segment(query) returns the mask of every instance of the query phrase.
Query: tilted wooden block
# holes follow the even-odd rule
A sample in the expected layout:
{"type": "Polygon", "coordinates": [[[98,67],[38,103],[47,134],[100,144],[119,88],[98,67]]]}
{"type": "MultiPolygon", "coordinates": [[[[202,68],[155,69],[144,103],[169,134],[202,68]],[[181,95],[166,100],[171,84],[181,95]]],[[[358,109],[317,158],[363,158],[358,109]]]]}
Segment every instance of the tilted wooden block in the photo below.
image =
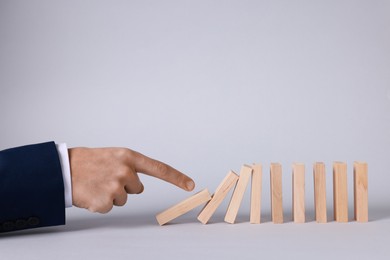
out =
{"type": "Polygon", "coordinates": [[[186,213],[200,205],[207,202],[211,199],[211,195],[207,189],[205,189],[195,194],[183,201],[177,204],[158,214],[156,217],[157,220],[160,225],[163,225],[172,220],[186,213]]]}
{"type": "Polygon", "coordinates": [[[359,222],[368,222],[368,168],[367,163],[361,162],[355,162],[354,165],[354,210],[355,220],[359,222]]]}
{"type": "Polygon", "coordinates": [[[280,164],[278,163],[272,163],[270,169],[270,179],[271,201],[271,207],[272,219],[273,223],[279,224],[283,223],[283,213],[282,192],[282,168],[280,164]]]}
{"type": "Polygon", "coordinates": [[[225,216],[225,222],[233,224],[234,223],[241,203],[248,183],[250,179],[252,173],[252,169],[250,166],[244,165],[241,169],[239,179],[237,183],[236,187],[234,191],[225,216]]]}
{"type": "Polygon", "coordinates": [[[293,193],[293,208],[292,213],[293,215],[293,219],[295,223],[304,223],[305,221],[305,168],[304,164],[296,163],[294,164],[293,165],[293,177],[292,175],[293,183],[293,189],[292,187],[293,193]]]}
{"type": "Polygon", "coordinates": [[[251,194],[251,198],[250,219],[250,223],[255,224],[259,224],[261,220],[261,202],[262,180],[262,165],[260,164],[256,164],[252,165],[253,172],[252,170],[251,194]]]}
{"type": "Polygon", "coordinates": [[[327,217],[326,194],[326,177],[325,164],[320,162],[314,164],[313,168],[314,190],[315,217],[317,222],[320,223],[326,223],[327,221],[327,217]]]}
{"type": "Polygon", "coordinates": [[[335,162],[333,165],[333,181],[334,203],[334,218],[336,222],[348,222],[348,200],[347,177],[347,165],[342,162],[335,162]]]}
{"type": "Polygon", "coordinates": [[[216,190],[212,198],[206,205],[203,209],[198,216],[198,219],[201,223],[206,224],[212,216],[229,192],[236,184],[239,176],[232,171],[230,171],[219,185],[216,190]]]}

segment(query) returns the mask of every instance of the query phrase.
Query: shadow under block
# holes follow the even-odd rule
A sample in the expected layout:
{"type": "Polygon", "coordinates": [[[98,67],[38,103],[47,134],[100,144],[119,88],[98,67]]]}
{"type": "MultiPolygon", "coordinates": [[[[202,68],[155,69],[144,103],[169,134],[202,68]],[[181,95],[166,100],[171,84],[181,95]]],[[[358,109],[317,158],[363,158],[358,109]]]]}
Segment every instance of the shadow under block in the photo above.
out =
{"type": "Polygon", "coordinates": [[[212,198],[206,205],[203,209],[198,216],[198,219],[201,223],[206,224],[210,219],[216,210],[222,202],[229,192],[236,184],[239,178],[237,174],[236,174],[232,171],[230,171],[219,185],[216,190],[212,198]]]}
{"type": "Polygon", "coordinates": [[[233,224],[235,221],[239,208],[245,192],[248,183],[252,174],[252,170],[251,166],[243,165],[241,169],[239,178],[236,187],[234,191],[230,202],[225,216],[225,222],[233,224]]]}
{"type": "Polygon", "coordinates": [[[315,216],[316,222],[321,223],[326,223],[327,221],[327,217],[326,194],[326,177],[325,164],[323,163],[315,163],[313,167],[314,190],[314,198],[315,212],[315,216]]]}
{"type": "Polygon", "coordinates": [[[260,164],[256,164],[252,165],[252,167],[253,171],[252,172],[251,189],[251,193],[250,216],[250,223],[255,224],[259,224],[261,220],[261,202],[262,180],[262,165],[260,164]]]}
{"type": "Polygon", "coordinates": [[[163,225],[172,220],[190,211],[200,205],[207,202],[211,199],[211,195],[207,189],[205,189],[195,194],[183,201],[175,205],[160,213],[156,216],[157,222],[158,220],[159,225],[163,225]]]}
{"type": "Polygon", "coordinates": [[[293,206],[292,212],[293,216],[293,221],[296,223],[304,223],[305,221],[305,168],[304,164],[295,163],[294,165],[293,163],[293,174],[292,179],[293,185],[292,189],[293,193],[293,202],[292,200],[293,206]]]}
{"type": "Polygon", "coordinates": [[[368,222],[368,168],[367,163],[361,162],[355,162],[354,165],[354,216],[355,220],[359,222],[368,222]]]}
{"type": "Polygon", "coordinates": [[[272,163],[270,169],[270,179],[271,201],[271,207],[272,219],[273,223],[279,224],[283,223],[283,214],[282,193],[282,168],[280,164],[278,163],[272,163]]]}
{"type": "Polygon", "coordinates": [[[334,218],[336,222],[348,222],[348,201],[347,178],[347,164],[340,162],[335,162],[333,165],[333,189],[334,195],[333,193],[334,199],[334,218]]]}

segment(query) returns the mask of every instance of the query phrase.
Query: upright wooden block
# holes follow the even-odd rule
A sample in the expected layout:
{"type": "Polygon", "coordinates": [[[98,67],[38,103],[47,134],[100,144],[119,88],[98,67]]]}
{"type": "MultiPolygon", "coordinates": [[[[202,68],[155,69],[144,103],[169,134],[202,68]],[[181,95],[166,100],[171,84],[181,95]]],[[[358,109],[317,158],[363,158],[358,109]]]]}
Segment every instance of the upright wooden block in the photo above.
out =
{"type": "Polygon", "coordinates": [[[232,171],[230,171],[223,180],[217,188],[212,198],[206,205],[203,209],[198,216],[198,219],[201,223],[206,224],[212,216],[223,200],[229,192],[236,184],[239,178],[237,174],[236,174],[232,171]]]}
{"type": "Polygon", "coordinates": [[[233,224],[235,221],[239,208],[245,192],[248,183],[252,173],[252,169],[250,166],[244,165],[241,169],[239,178],[238,182],[234,191],[225,216],[225,222],[233,224]]]}
{"type": "Polygon", "coordinates": [[[294,164],[293,165],[293,174],[292,178],[293,186],[292,191],[293,189],[293,208],[292,212],[293,216],[293,219],[295,223],[304,223],[305,221],[305,168],[304,164],[296,163],[294,164]]]}
{"type": "Polygon", "coordinates": [[[347,167],[346,163],[340,162],[335,162],[333,165],[333,181],[334,203],[334,217],[335,221],[340,222],[348,222],[348,201],[347,178],[347,167]]]}
{"type": "Polygon", "coordinates": [[[252,173],[251,194],[251,198],[250,219],[250,223],[255,224],[259,224],[261,220],[261,200],[262,178],[262,165],[260,164],[254,164],[252,167],[253,171],[252,173]]]}
{"type": "Polygon", "coordinates": [[[354,165],[354,210],[355,220],[359,222],[368,222],[368,167],[367,163],[361,162],[355,162],[354,165]]]}
{"type": "Polygon", "coordinates": [[[200,205],[207,202],[211,199],[211,196],[207,189],[205,189],[195,194],[183,201],[177,204],[158,214],[156,217],[157,220],[160,225],[163,225],[172,220],[186,213],[200,205]]]}
{"type": "Polygon", "coordinates": [[[326,177],[325,164],[320,162],[314,164],[313,168],[314,190],[315,217],[317,222],[320,223],[326,223],[327,221],[327,217],[326,194],[326,177]]]}
{"type": "Polygon", "coordinates": [[[272,221],[277,224],[279,224],[283,223],[283,214],[282,193],[282,168],[280,164],[278,163],[272,163],[270,169],[270,175],[271,205],[272,221]]]}

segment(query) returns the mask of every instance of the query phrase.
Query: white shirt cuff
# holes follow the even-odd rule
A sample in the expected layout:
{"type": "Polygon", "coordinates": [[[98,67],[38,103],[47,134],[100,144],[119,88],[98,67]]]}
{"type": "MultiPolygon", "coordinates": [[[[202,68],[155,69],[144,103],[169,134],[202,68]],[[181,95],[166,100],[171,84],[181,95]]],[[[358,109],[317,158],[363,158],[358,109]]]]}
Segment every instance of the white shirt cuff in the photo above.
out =
{"type": "Polygon", "coordinates": [[[56,144],[57,150],[58,152],[61,165],[62,172],[64,185],[65,201],[65,208],[72,207],[72,195],[71,178],[70,165],[67,146],[64,142],[60,144],[56,144]]]}

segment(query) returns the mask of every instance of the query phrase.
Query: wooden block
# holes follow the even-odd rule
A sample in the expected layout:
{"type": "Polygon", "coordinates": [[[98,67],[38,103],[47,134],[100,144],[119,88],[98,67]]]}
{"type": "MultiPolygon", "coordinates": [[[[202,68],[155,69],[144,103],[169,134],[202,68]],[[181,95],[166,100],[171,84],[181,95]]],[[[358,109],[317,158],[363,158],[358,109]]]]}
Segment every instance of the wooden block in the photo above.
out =
{"type": "Polygon", "coordinates": [[[283,223],[283,214],[282,193],[282,168],[280,164],[278,163],[272,163],[270,169],[270,179],[271,201],[271,207],[272,219],[273,223],[279,224],[283,223]]]}
{"type": "Polygon", "coordinates": [[[367,163],[361,162],[355,162],[354,165],[354,210],[355,220],[359,222],[368,222],[368,167],[367,163]]]}
{"type": "Polygon", "coordinates": [[[262,165],[260,164],[254,164],[252,167],[253,171],[252,172],[251,195],[251,199],[250,218],[250,223],[255,224],[259,224],[261,220],[261,200],[262,178],[262,165]]]}
{"type": "Polygon", "coordinates": [[[212,198],[206,205],[203,209],[198,216],[198,219],[201,223],[206,224],[212,216],[218,207],[222,202],[229,192],[236,184],[238,179],[239,179],[238,175],[233,172],[234,171],[230,171],[219,185],[216,190],[212,198]]]}
{"type": "Polygon", "coordinates": [[[293,193],[293,208],[292,213],[294,222],[297,223],[304,223],[305,221],[305,168],[304,164],[296,163],[294,164],[293,165],[293,174],[292,179],[293,185],[292,189],[293,193]]]}
{"type": "Polygon", "coordinates": [[[313,168],[314,190],[315,217],[317,222],[320,223],[326,223],[327,221],[327,217],[326,194],[326,177],[325,164],[320,162],[314,164],[313,168]]]}
{"type": "Polygon", "coordinates": [[[183,201],[179,203],[156,215],[157,222],[161,225],[163,225],[172,220],[186,213],[200,205],[207,202],[211,199],[211,195],[207,189],[205,189],[195,194],[183,201]]]}
{"type": "Polygon", "coordinates": [[[347,178],[347,165],[342,162],[335,162],[333,165],[333,181],[334,203],[334,217],[335,221],[340,222],[348,222],[348,201],[347,178]]]}
{"type": "Polygon", "coordinates": [[[233,224],[234,223],[242,200],[248,183],[252,173],[252,169],[250,166],[244,165],[243,165],[241,169],[239,179],[237,183],[236,187],[234,191],[225,216],[225,222],[233,224]]]}

